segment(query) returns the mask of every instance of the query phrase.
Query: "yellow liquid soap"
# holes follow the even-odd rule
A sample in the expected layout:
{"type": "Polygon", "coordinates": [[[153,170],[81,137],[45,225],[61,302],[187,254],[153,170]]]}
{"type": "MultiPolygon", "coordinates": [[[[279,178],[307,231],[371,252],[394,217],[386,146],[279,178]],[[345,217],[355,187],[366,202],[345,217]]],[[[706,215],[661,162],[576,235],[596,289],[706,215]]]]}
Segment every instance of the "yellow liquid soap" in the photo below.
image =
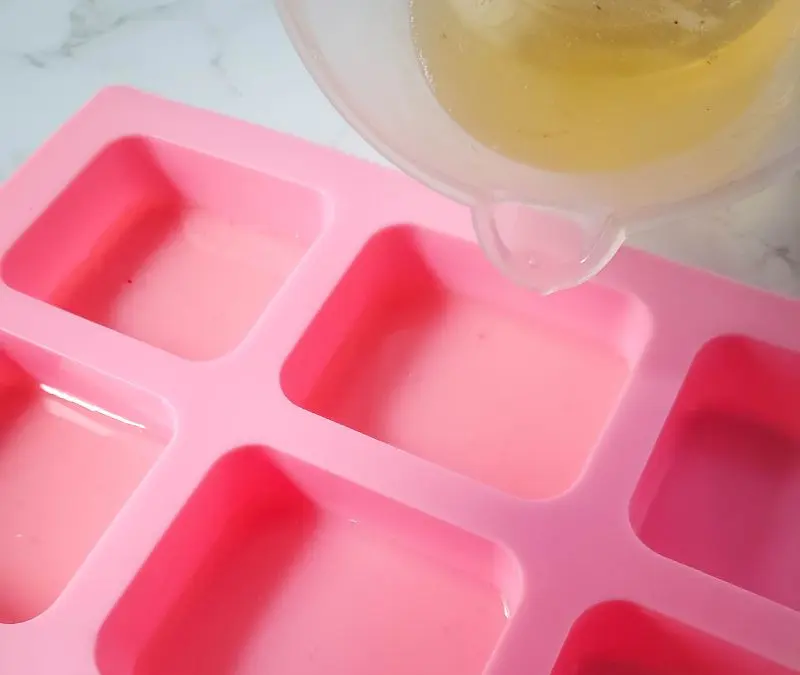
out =
{"type": "Polygon", "coordinates": [[[510,158],[552,171],[581,172],[629,169],[692,149],[742,116],[768,84],[774,69],[794,38],[800,19],[800,0],[410,0],[413,37],[424,72],[440,105],[476,140],[510,158]]]}

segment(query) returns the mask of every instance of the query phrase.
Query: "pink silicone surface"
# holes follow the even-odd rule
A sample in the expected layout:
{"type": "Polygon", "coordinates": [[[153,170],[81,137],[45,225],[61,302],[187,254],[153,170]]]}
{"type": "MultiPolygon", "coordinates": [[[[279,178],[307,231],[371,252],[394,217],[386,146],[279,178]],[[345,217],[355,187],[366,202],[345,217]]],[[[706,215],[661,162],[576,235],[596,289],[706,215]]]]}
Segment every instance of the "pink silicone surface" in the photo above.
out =
{"type": "Polygon", "coordinates": [[[591,284],[544,299],[515,287],[489,265],[472,239],[469,212],[400,175],[275,133],[124,89],[103,91],[0,190],[0,674],[16,675],[793,675],[800,669],[800,305],[625,249],[591,284]]]}

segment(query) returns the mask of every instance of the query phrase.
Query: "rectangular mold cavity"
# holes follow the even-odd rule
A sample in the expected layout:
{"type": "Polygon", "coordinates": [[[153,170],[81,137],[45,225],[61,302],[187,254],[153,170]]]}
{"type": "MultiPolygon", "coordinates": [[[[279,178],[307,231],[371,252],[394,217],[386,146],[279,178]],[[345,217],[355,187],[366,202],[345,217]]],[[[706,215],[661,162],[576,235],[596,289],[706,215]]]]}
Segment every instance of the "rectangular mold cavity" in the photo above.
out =
{"type": "Polygon", "coordinates": [[[623,602],[613,602],[594,607],[583,615],[572,628],[551,675],[793,675],[791,671],[743,649],[661,615],[647,611],[635,605],[623,602]]]}
{"type": "Polygon", "coordinates": [[[710,341],[696,356],[631,503],[632,523],[645,544],[660,554],[800,611],[800,529],[798,525],[800,502],[800,355],[743,337],[729,336],[710,341]]]}
{"type": "Polygon", "coordinates": [[[526,291],[499,276],[476,246],[414,227],[394,227],[377,234],[365,247],[284,366],[281,380],[286,394],[296,405],[482,482],[524,498],[539,499],[560,495],[576,481],[619,400],[650,333],[650,314],[636,298],[594,284],[545,298],[526,291]]]}
{"type": "Polygon", "coordinates": [[[156,140],[135,137],[119,140],[102,151],[66,188],[37,219],[3,259],[3,279],[14,289],[193,361],[223,356],[240,342],[322,227],[323,209],[321,198],[316,192],[234,164],[156,140]]]}
{"type": "Polygon", "coordinates": [[[495,546],[310,467],[262,448],[248,447],[227,455],[213,467],[106,621],[98,637],[96,659],[102,675],[264,675],[326,675],[330,673],[401,675],[481,675],[522,590],[518,566],[495,546]],[[512,597],[504,600],[498,587],[508,588],[512,597]]]}
{"type": "Polygon", "coordinates": [[[172,436],[172,421],[167,409],[159,400],[43,351],[5,338],[0,356],[0,582],[0,623],[15,623],[29,620],[45,611],[55,601],[172,436]]]}

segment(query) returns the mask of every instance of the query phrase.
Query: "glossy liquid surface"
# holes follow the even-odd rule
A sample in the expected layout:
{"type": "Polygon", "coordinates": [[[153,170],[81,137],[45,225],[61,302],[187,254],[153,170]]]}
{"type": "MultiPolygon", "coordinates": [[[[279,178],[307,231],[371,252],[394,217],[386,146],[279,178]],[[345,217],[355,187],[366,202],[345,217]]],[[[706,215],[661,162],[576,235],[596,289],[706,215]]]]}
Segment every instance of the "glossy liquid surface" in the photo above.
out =
{"type": "Polygon", "coordinates": [[[201,675],[259,675],[266,672],[287,675],[325,675],[332,673],[403,675],[434,675],[447,672],[480,675],[506,623],[503,605],[494,588],[451,573],[448,569],[393,542],[391,536],[368,530],[356,521],[341,520],[316,512],[302,514],[289,511],[280,518],[273,515],[243,522],[221,540],[136,666],[135,675],[172,675],[178,673],[201,675]]]}
{"type": "Polygon", "coordinates": [[[0,392],[3,408],[0,418],[0,617],[0,623],[15,623],[31,619],[46,610],[60,594],[165,446],[165,439],[142,423],[126,418],[46,384],[22,381],[0,392]]]}
{"type": "Polygon", "coordinates": [[[96,247],[83,264],[64,284],[55,298],[56,302],[73,312],[128,335],[186,358],[196,360],[215,358],[233,349],[247,332],[305,252],[304,244],[295,239],[266,235],[200,209],[169,209],[139,213],[112,232],[123,231],[104,246],[96,247]]]}
{"type": "Polygon", "coordinates": [[[363,320],[328,369],[307,405],[325,416],[429,460],[521,497],[548,498],[563,493],[575,482],[604,427],[630,374],[627,360],[607,347],[557,329],[521,320],[455,294],[445,293],[418,300],[393,304],[363,320]],[[564,424],[566,410],[579,424],[564,424]]]}
{"type": "MultiPolygon", "coordinates": [[[[629,0],[424,0],[411,0],[412,29],[422,66],[440,105],[470,134],[487,146],[511,158],[550,170],[569,172],[626,169],[667,157],[698,145],[743,115],[765,86],[797,26],[800,9],[794,0],[645,0],[634,3],[629,0]]],[[[758,118],[753,123],[767,126],[775,122],[758,118]]]]}

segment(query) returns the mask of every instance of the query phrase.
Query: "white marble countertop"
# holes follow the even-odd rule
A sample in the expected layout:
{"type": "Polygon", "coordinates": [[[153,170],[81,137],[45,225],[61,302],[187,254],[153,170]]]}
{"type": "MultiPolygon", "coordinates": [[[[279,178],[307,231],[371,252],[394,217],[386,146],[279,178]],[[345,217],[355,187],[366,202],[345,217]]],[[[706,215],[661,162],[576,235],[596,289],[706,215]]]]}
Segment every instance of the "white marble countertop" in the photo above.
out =
{"type": "MultiPolygon", "coordinates": [[[[314,86],[284,34],[271,0],[0,0],[0,181],[6,179],[36,148],[101,87],[111,84],[127,84],[175,99],[292,133],[362,157],[382,161],[341,118],[314,86]]],[[[634,245],[759,286],[800,297],[800,192],[796,183],[779,186],[704,220],[678,223],[635,237],[634,245]]]]}

